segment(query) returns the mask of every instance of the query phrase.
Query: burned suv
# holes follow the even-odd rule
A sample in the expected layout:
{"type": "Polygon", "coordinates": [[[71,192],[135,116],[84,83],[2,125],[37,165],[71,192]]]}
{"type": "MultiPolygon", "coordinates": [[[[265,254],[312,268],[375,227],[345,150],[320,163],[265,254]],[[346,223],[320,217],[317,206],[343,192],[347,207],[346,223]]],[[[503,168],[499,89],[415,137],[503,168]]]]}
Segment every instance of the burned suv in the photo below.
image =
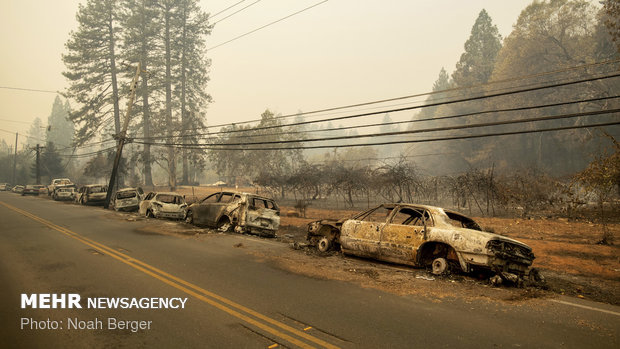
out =
{"type": "Polygon", "coordinates": [[[189,206],[186,213],[186,222],[193,224],[214,227],[221,231],[233,231],[241,233],[247,233],[256,234],[262,236],[275,236],[280,223],[280,212],[279,208],[274,200],[248,193],[238,192],[220,192],[211,195],[189,206]]]}
{"type": "Polygon", "coordinates": [[[311,222],[308,227],[307,239],[321,251],[326,251],[338,246],[344,253],[396,263],[430,268],[434,274],[443,274],[451,268],[468,273],[476,269],[489,270],[510,281],[518,280],[529,273],[534,257],[532,250],[528,245],[512,239],[488,232],[484,232],[476,222],[462,214],[437,207],[402,203],[384,204],[360,213],[351,218],[337,221],[326,220],[311,222]]]}

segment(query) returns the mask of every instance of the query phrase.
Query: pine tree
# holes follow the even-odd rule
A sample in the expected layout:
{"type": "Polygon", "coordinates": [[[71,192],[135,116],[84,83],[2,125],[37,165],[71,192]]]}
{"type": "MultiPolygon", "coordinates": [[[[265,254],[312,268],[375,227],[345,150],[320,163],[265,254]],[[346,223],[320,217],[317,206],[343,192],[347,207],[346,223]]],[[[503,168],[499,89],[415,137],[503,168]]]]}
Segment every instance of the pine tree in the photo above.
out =
{"type": "Polygon", "coordinates": [[[50,116],[48,118],[48,122],[49,130],[46,137],[47,143],[53,143],[57,150],[64,153],[63,149],[71,146],[73,138],[74,128],[73,122],[69,118],[68,104],[61,101],[60,97],[56,96],[50,116]]]}
{"type": "Polygon", "coordinates": [[[117,56],[118,44],[120,36],[119,16],[120,8],[117,0],[88,0],[85,5],[80,4],[77,15],[78,27],[77,31],[72,31],[66,44],[67,52],[62,58],[67,70],[63,74],[71,84],[64,94],[77,102],[78,108],[70,113],[70,119],[79,125],[76,137],[76,142],[81,145],[95,136],[102,125],[111,116],[114,121],[114,129],[116,134],[120,133],[119,86],[118,79],[117,56]]]}
{"type": "MultiPolygon", "coordinates": [[[[134,108],[136,115],[141,114],[142,118],[141,122],[142,134],[147,143],[151,141],[153,120],[153,107],[157,102],[155,94],[157,87],[157,67],[161,65],[161,58],[158,54],[160,47],[158,36],[161,30],[161,26],[158,20],[159,10],[156,6],[156,2],[152,0],[125,0],[123,4],[126,9],[123,18],[124,33],[123,40],[123,57],[130,62],[139,62],[142,70],[141,79],[136,92],[137,99],[134,108]]],[[[143,149],[141,158],[143,166],[145,185],[153,186],[151,148],[150,144],[145,144],[143,149]]]]}
{"type": "Polygon", "coordinates": [[[480,13],[471,31],[471,35],[464,45],[465,51],[461,56],[452,77],[457,86],[470,86],[485,83],[490,79],[497,55],[501,48],[501,42],[502,38],[487,12],[483,9],[480,13]]]}
{"type": "MultiPolygon", "coordinates": [[[[188,131],[203,128],[205,125],[203,112],[212,98],[206,93],[206,85],[209,80],[207,73],[211,62],[204,58],[206,50],[205,39],[210,32],[211,28],[208,24],[208,15],[201,10],[197,0],[180,0],[178,15],[175,19],[175,35],[177,39],[172,42],[172,49],[179,58],[173,68],[173,74],[179,80],[175,88],[175,98],[179,101],[181,116],[181,130],[180,135],[184,144],[198,143],[197,137],[188,137],[188,131]]],[[[190,156],[196,166],[202,157],[200,152],[183,149],[182,154],[182,184],[189,184],[189,170],[190,156]]]]}

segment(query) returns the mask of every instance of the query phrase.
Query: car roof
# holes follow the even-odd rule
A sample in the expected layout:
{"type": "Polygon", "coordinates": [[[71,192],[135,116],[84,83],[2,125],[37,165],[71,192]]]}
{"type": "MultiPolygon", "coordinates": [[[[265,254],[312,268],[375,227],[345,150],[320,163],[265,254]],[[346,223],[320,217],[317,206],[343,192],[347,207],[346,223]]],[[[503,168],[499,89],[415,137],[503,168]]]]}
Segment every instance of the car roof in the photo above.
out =
{"type": "MultiPolygon", "coordinates": [[[[221,191],[223,192],[213,193],[215,194],[224,193],[233,194],[237,194],[241,196],[243,195],[250,196],[263,199],[275,201],[274,199],[263,196],[256,194],[246,192],[236,191],[221,191]]],[[[212,195],[214,194],[209,194],[212,195]]]]}
{"type": "Polygon", "coordinates": [[[154,192],[155,195],[169,195],[178,196],[182,196],[181,194],[173,192],[154,192]]]}

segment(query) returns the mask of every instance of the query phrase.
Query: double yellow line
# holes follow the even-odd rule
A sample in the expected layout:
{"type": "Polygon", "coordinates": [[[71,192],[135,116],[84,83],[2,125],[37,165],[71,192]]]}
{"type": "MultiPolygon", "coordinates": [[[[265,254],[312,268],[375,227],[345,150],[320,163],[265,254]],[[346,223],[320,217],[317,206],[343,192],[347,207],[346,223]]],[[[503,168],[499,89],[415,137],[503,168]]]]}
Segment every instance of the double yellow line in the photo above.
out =
{"type": "Polygon", "coordinates": [[[237,303],[211,292],[191,283],[167,273],[155,267],[113,249],[107,246],[37,216],[31,213],[0,201],[1,204],[10,209],[81,242],[106,254],[115,259],[163,282],[229,314],[281,339],[302,348],[312,348],[316,345],[326,348],[334,349],[338,347],[306,333],[237,303]],[[302,339],[315,344],[310,344],[301,340],[302,339]]]}

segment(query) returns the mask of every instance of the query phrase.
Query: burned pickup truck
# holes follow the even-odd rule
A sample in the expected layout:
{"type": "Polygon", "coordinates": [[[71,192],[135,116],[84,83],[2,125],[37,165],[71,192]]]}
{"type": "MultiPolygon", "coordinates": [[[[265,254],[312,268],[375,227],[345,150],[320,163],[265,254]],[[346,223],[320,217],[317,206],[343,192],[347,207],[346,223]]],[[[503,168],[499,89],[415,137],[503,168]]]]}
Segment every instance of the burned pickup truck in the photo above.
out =
{"type": "Polygon", "coordinates": [[[476,270],[485,270],[494,272],[502,278],[515,282],[529,274],[530,268],[535,257],[528,245],[506,237],[483,231],[475,221],[459,213],[432,206],[399,203],[395,204],[384,204],[360,213],[349,219],[316,221],[309,224],[307,240],[321,251],[327,251],[333,248],[340,248],[344,253],[396,263],[429,268],[437,275],[453,270],[460,270],[466,273],[476,270]]]}
{"type": "Polygon", "coordinates": [[[274,237],[279,227],[280,221],[280,211],[275,201],[271,199],[253,194],[241,192],[220,192],[211,195],[189,206],[186,215],[186,222],[192,224],[214,227],[221,231],[234,231],[240,233],[249,233],[261,236],[267,236],[274,237]]]}

